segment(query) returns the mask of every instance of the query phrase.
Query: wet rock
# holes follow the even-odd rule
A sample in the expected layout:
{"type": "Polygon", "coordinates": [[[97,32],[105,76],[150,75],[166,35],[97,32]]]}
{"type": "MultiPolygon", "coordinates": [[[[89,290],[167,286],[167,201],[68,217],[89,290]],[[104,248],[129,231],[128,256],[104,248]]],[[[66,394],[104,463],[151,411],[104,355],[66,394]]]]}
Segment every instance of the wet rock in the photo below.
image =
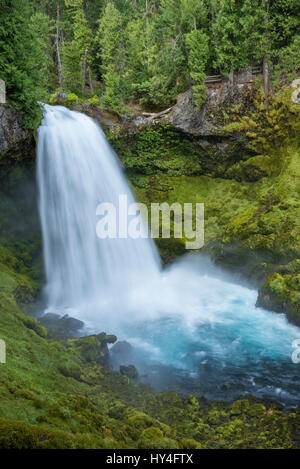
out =
{"type": "Polygon", "coordinates": [[[53,313],[48,313],[39,318],[39,322],[47,329],[49,338],[63,339],[67,338],[78,337],[80,333],[84,326],[83,322],[79,320],[66,315],[62,317],[60,315],[53,313]]]}
{"type": "Polygon", "coordinates": [[[18,116],[13,109],[8,106],[9,105],[0,104],[0,161],[9,152],[14,159],[20,159],[20,156],[25,156],[30,146],[32,150],[33,135],[30,131],[24,130],[21,125],[20,120],[18,116]]]}
{"type": "Polygon", "coordinates": [[[111,349],[111,354],[117,357],[127,356],[131,354],[133,349],[132,345],[129,342],[125,341],[118,341],[111,349]]]}
{"type": "Polygon", "coordinates": [[[294,80],[291,85],[292,88],[295,89],[292,94],[291,98],[292,100],[295,104],[300,103],[300,78],[299,78],[295,80],[294,80]]]}
{"type": "Polygon", "coordinates": [[[133,358],[133,352],[134,350],[131,344],[126,341],[118,341],[110,350],[110,355],[113,366],[117,369],[120,365],[127,365],[131,362],[132,364],[133,358]]]}

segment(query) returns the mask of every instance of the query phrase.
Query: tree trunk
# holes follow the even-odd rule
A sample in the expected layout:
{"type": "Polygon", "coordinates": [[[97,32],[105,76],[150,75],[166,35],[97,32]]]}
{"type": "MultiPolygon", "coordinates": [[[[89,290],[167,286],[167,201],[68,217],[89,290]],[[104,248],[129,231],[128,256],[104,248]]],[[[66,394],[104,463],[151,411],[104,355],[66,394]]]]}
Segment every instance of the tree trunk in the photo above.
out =
{"type": "MultiPolygon", "coordinates": [[[[264,89],[265,99],[267,99],[270,91],[270,70],[268,60],[266,52],[263,59],[263,75],[264,89]]],[[[265,26],[265,30],[266,28],[265,34],[268,34],[267,30],[269,19],[269,0],[265,0],[264,4],[265,6],[265,21],[264,19],[265,26]]]]}
{"type": "Polygon", "coordinates": [[[59,41],[60,31],[59,33],[60,21],[60,13],[59,4],[57,4],[57,13],[56,30],[55,45],[56,45],[57,65],[57,69],[59,84],[59,88],[63,88],[64,83],[64,79],[62,69],[62,65],[60,52],[59,41]]]}
{"type": "Polygon", "coordinates": [[[146,10],[145,14],[146,18],[146,41],[147,59],[147,63],[149,67],[149,25],[148,8],[148,0],[146,0],[146,10]]]}
{"type": "Polygon", "coordinates": [[[270,74],[268,61],[266,57],[266,55],[263,60],[263,74],[264,90],[265,98],[267,98],[269,94],[270,88],[270,74]]]}
{"type": "Polygon", "coordinates": [[[213,3],[211,3],[211,15],[212,25],[213,35],[215,47],[217,46],[217,42],[216,25],[216,18],[215,9],[213,3]]]}
{"type": "Polygon", "coordinates": [[[86,82],[87,66],[88,53],[88,49],[86,49],[85,52],[84,62],[83,66],[83,70],[82,87],[82,92],[84,93],[86,82]]]}
{"type": "Polygon", "coordinates": [[[94,92],[93,84],[92,81],[91,72],[90,69],[88,73],[89,77],[89,84],[91,92],[94,92]]]}

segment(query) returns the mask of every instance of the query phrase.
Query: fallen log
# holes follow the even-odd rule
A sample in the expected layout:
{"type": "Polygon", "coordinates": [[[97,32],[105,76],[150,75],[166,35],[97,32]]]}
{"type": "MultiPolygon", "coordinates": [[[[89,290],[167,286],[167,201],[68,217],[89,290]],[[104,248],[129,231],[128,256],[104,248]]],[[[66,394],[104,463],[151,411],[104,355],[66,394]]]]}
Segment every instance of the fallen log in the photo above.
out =
{"type": "Polygon", "coordinates": [[[154,113],[144,112],[142,114],[143,116],[148,117],[152,119],[158,118],[168,113],[172,110],[173,106],[165,110],[158,113],[154,113]]]}

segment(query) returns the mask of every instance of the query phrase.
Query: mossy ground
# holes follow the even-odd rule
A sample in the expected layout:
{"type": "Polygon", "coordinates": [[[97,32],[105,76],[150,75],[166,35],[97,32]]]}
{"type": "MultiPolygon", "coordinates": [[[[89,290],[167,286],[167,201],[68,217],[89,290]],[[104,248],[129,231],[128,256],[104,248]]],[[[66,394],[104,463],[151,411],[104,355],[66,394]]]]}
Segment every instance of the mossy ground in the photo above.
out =
{"type": "Polygon", "coordinates": [[[6,342],[7,352],[7,364],[1,364],[0,393],[0,448],[157,448],[161,449],[182,448],[288,448],[300,446],[298,431],[300,420],[300,411],[284,412],[276,404],[263,404],[252,399],[237,401],[231,405],[219,403],[203,405],[193,396],[183,400],[176,392],[162,393],[156,392],[128,377],[103,367],[99,353],[100,341],[113,340],[104,335],[56,341],[47,339],[45,329],[34,319],[21,313],[12,294],[16,285],[4,278],[5,292],[0,291],[0,338],[6,342]]]}

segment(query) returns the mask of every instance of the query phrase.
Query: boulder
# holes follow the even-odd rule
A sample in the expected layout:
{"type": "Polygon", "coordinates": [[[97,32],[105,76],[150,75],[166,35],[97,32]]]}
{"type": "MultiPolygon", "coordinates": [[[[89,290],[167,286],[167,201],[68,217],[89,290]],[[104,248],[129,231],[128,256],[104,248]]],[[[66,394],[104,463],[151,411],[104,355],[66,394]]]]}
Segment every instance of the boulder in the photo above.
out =
{"type": "Polygon", "coordinates": [[[176,104],[164,118],[166,122],[176,128],[194,136],[209,136],[213,135],[220,136],[224,134],[223,129],[225,112],[234,106],[246,106],[249,100],[249,94],[252,94],[252,84],[239,84],[233,85],[226,81],[219,86],[208,87],[207,92],[207,99],[203,106],[198,109],[194,107],[194,103],[192,90],[189,90],[179,95],[176,104]]]}
{"type": "Polygon", "coordinates": [[[49,338],[61,339],[66,338],[78,337],[80,333],[84,326],[83,322],[77,319],[71,317],[67,315],[61,316],[57,314],[53,313],[48,313],[43,316],[39,318],[39,322],[47,329],[49,338]]]}

